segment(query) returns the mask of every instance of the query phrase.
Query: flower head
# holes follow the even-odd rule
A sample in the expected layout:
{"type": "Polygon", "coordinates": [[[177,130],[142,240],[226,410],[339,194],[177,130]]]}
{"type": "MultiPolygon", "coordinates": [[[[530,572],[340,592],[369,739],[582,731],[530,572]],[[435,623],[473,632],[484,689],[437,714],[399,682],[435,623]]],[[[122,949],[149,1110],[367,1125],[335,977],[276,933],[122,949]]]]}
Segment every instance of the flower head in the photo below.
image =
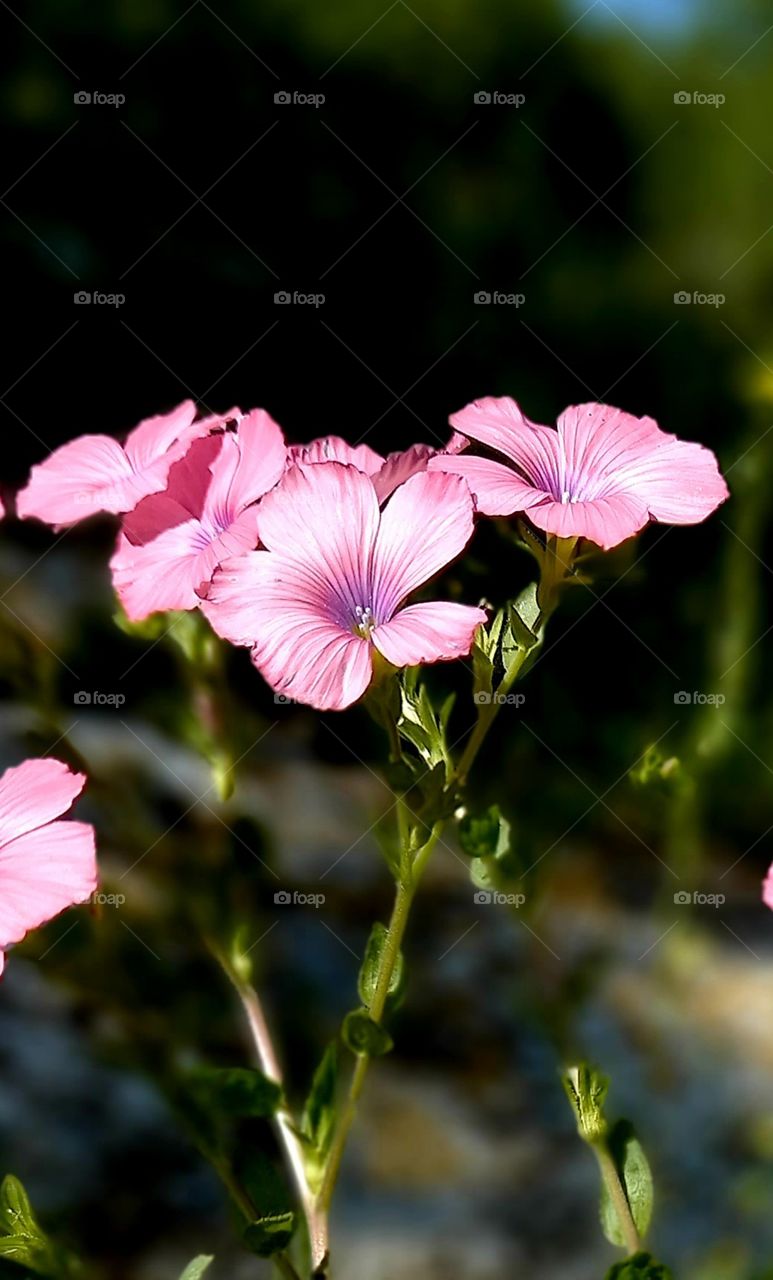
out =
{"type": "Polygon", "coordinates": [[[275,691],[321,709],[342,709],[359,699],[372,681],[374,648],[396,667],[456,658],[469,652],[476,627],[487,620],[483,610],[454,603],[439,602],[404,605],[405,599],[461,553],[473,531],[473,507],[468,488],[458,477],[420,473],[400,486],[381,511],[373,480],[353,466],[332,462],[293,467],[260,505],[257,521],[263,549],[222,564],[202,606],[216,632],[234,643],[251,647],[253,661],[275,691]]]}
{"type": "Polygon", "coordinates": [[[187,400],[168,413],[144,420],[129,433],[123,446],[111,437],[100,435],[81,436],[54,450],[44,462],[33,466],[28,483],[17,495],[17,512],[21,519],[36,518],[57,528],[70,526],[97,512],[121,513],[131,511],[145,496],[164,490],[171,465],[184,454],[191,441],[239,412],[234,408],[226,418],[208,417],[195,421],[196,408],[192,401],[187,400]]]}
{"type": "MultiPolygon", "coordinates": [[[[288,450],[288,466],[297,462],[306,464],[330,461],[337,461],[354,466],[372,478],[379,501],[382,505],[398,486],[414,475],[427,470],[428,460],[440,451],[429,445],[416,444],[403,450],[394,451],[385,457],[379,454],[364,443],[354,446],[337,436],[320,437],[305,446],[291,446],[288,450]]],[[[456,453],[468,445],[469,441],[455,431],[441,452],[456,453]]]]}
{"type": "Polygon", "coordinates": [[[465,476],[475,497],[478,510],[489,516],[526,512],[532,523],[547,533],[568,538],[586,538],[607,550],[638,532],[651,520],[679,524],[700,523],[729,495],[713,453],[702,445],[685,442],[660,430],[653,418],[637,418],[616,408],[593,403],[570,407],[559,416],[557,430],[530,422],[511,398],[487,398],[475,402],[450,417],[451,426],[507,459],[503,462],[465,453],[455,457],[439,456],[430,459],[428,467],[465,476]]]}
{"type": "Polygon", "coordinates": [[[764,903],[773,911],[773,864],[772,864],[763,883],[762,895],[764,903]]]}
{"type": "Polygon", "coordinates": [[[7,769],[0,778],[0,973],[4,964],[3,950],[20,941],[28,931],[48,921],[70,906],[87,901],[98,885],[93,826],[73,821],[56,821],[72,804],[86,782],[85,775],[72,773],[65,764],[51,758],[29,760],[18,766],[7,769]]]}
{"type": "Polygon", "coordinates": [[[199,604],[198,591],[207,586],[218,563],[257,546],[257,509],[254,504],[276,483],[284,471],[286,450],[281,430],[264,410],[254,410],[240,420],[235,430],[221,431],[194,441],[185,456],[171,467],[165,492],[146,497],[125,520],[111,564],[115,589],[129,618],[138,621],[157,611],[170,609],[191,610],[199,604]]]}

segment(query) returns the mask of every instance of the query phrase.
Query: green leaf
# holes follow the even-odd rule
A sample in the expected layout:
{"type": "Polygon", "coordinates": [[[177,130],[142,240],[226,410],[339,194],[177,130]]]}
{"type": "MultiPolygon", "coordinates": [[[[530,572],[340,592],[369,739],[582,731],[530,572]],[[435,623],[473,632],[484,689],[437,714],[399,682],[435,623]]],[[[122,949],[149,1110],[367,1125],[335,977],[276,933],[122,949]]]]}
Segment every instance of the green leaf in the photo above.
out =
{"type": "Polygon", "coordinates": [[[12,1175],[7,1175],[0,1186],[0,1234],[32,1239],[45,1237],[35,1217],[27,1194],[21,1182],[12,1175]]]}
{"type": "Polygon", "coordinates": [[[498,805],[493,805],[480,814],[466,813],[459,822],[458,831],[459,841],[462,849],[470,858],[503,857],[510,848],[511,825],[502,814],[498,805]]]}
{"type": "Polygon", "coordinates": [[[495,659],[505,618],[505,609],[499,609],[488,628],[482,625],[476,631],[472,652],[473,676],[473,694],[476,698],[481,694],[491,695],[493,686],[493,676],[495,659]]]}
{"type": "MultiPolygon", "coordinates": [[[[378,922],[373,926],[366,947],[362,965],[358,979],[358,993],[364,1006],[370,1007],[376,992],[384,947],[388,937],[388,931],[382,923],[378,922]]],[[[402,953],[398,953],[390,978],[387,995],[387,1001],[391,997],[393,1002],[399,995],[404,985],[404,959],[402,953]]]]}
{"type": "MultiPolygon", "coordinates": [[[[608,1138],[608,1146],[624,1187],[633,1219],[640,1237],[645,1237],[651,1221],[653,1205],[653,1182],[650,1167],[645,1154],[630,1122],[621,1119],[613,1127],[608,1138]]],[[[602,1184],[600,1209],[602,1228],[607,1238],[612,1244],[625,1248],[626,1244],[614,1207],[605,1184],[602,1184]]]]}
{"type": "Polygon", "coordinates": [[[614,1264],[607,1273],[605,1280],[673,1280],[672,1271],[666,1266],[658,1262],[648,1252],[640,1252],[621,1262],[614,1264]]]}
{"type": "Polygon", "coordinates": [[[369,1016],[365,1008],[351,1011],[344,1020],[342,1034],[345,1043],[352,1053],[358,1056],[377,1057],[387,1053],[393,1048],[393,1042],[386,1030],[369,1016]]]}
{"type": "Polygon", "coordinates": [[[76,1257],[49,1239],[36,1220],[26,1192],[21,1182],[11,1175],[7,1175],[0,1186],[0,1259],[4,1259],[25,1267],[36,1275],[53,1280],[67,1280],[80,1272],[81,1268],[76,1257]]]}
{"type": "Polygon", "coordinates": [[[282,1102],[282,1092],[280,1086],[266,1077],[258,1069],[245,1067],[227,1068],[200,1067],[189,1072],[186,1077],[187,1087],[199,1103],[220,1114],[233,1117],[273,1117],[282,1102]]]}
{"type": "Polygon", "coordinates": [[[596,1069],[583,1064],[567,1069],[562,1078],[562,1083],[574,1110],[579,1134],[586,1141],[592,1143],[604,1138],[607,1131],[607,1122],[602,1112],[609,1085],[609,1079],[596,1069]]]}
{"type": "Polygon", "coordinates": [[[311,1087],[304,1109],[301,1125],[302,1135],[310,1145],[318,1161],[324,1161],[329,1149],[335,1127],[336,1111],[335,1107],[339,1068],[339,1054],[337,1041],[332,1041],[328,1046],[314,1074],[311,1087]]]}
{"type": "Polygon", "coordinates": [[[516,600],[508,604],[508,629],[503,638],[502,645],[503,663],[507,672],[515,657],[515,653],[518,649],[527,651],[535,647],[539,642],[538,626],[540,611],[537,599],[537,583],[531,583],[519,595],[516,600]]]}
{"type": "Polygon", "coordinates": [[[247,1224],[243,1229],[242,1238],[246,1246],[253,1253],[261,1257],[268,1257],[285,1249],[291,1240],[295,1225],[294,1213],[289,1212],[265,1216],[247,1224]]]}
{"type": "Polygon", "coordinates": [[[255,1254],[266,1257],[286,1249],[295,1230],[296,1222],[287,1188],[272,1159],[263,1151],[246,1142],[234,1165],[234,1174],[247,1199],[254,1207],[254,1217],[244,1217],[244,1205],[240,1202],[240,1211],[242,1218],[242,1235],[245,1245],[255,1254]]]}
{"type": "Polygon", "coordinates": [[[398,729],[401,736],[415,747],[425,764],[431,768],[441,763],[450,769],[450,756],[446,740],[446,726],[453,702],[447,699],[439,714],[435,713],[426,685],[417,684],[417,669],[413,668],[404,673],[401,688],[402,706],[398,729]]]}
{"type": "Polygon", "coordinates": [[[208,1268],[214,1259],[214,1255],[199,1255],[188,1264],[178,1280],[200,1280],[204,1273],[208,1268]]]}

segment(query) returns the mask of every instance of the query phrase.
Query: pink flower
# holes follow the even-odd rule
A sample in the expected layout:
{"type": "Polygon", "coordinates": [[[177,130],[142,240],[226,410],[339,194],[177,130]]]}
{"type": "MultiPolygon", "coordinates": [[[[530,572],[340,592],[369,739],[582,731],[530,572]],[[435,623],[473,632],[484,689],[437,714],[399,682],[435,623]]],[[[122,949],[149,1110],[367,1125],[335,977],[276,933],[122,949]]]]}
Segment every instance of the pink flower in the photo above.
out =
{"type": "Polygon", "coordinates": [[[454,428],[508,459],[507,463],[466,454],[456,457],[434,457],[428,464],[430,470],[440,470],[465,476],[475,496],[478,510],[487,515],[506,515],[523,511],[540,530],[562,537],[584,537],[608,550],[638,532],[650,519],[675,524],[702,522],[729,494],[713,453],[699,444],[685,442],[661,431],[651,417],[638,418],[614,408],[593,403],[570,407],[559,416],[557,430],[528,421],[513,399],[488,397],[471,404],[449,418],[454,428]]]}
{"type": "MultiPolygon", "coordinates": [[[[212,416],[195,422],[195,404],[188,399],[168,413],[144,420],[128,434],[124,447],[111,437],[100,435],[82,436],[58,448],[43,462],[32,468],[28,484],[17,496],[17,512],[21,519],[37,518],[57,528],[69,526],[97,512],[121,513],[131,511],[143,497],[164,490],[171,465],[184,454],[190,442],[226,420],[212,416]]],[[[232,410],[228,417],[238,414],[238,410],[232,410]]]]}
{"type": "Polygon", "coordinates": [[[86,782],[85,775],[72,773],[66,765],[54,759],[31,759],[18,766],[7,769],[0,778],[0,973],[4,964],[3,950],[22,939],[28,931],[48,921],[70,906],[87,901],[97,886],[94,828],[90,825],[72,821],[54,821],[71,806],[86,782]]]}
{"type": "MultiPolygon", "coordinates": [[[[317,439],[305,446],[291,446],[288,450],[288,464],[334,461],[353,465],[372,478],[379,501],[382,505],[395,489],[413,475],[426,470],[429,458],[440,452],[433,447],[423,444],[416,444],[404,450],[392,452],[385,458],[365,444],[352,446],[340,437],[330,436],[317,439]]],[[[455,453],[468,445],[469,440],[454,432],[442,452],[455,453]]]]}
{"type": "Polygon", "coordinates": [[[769,908],[773,910],[773,863],[768,871],[766,878],[763,883],[762,890],[763,901],[769,908]]]}
{"type": "Polygon", "coordinates": [[[147,496],[125,520],[111,564],[115,589],[129,618],[138,621],[159,610],[191,610],[199,604],[198,590],[205,588],[220,562],[257,547],[257,501],[276,484],[284,470],[286,450],[281,429],[264,410],[254,410],[240,420],[236,430],[217,433],[195,441],[184,458],[172,465],[165,493],[147,496]]]}
{"type": "Polygon", "coordinates": [[[473,530],[473,506],[467,486],[454,476],[418,474],[399,487],[381,512],[373,481],[353,466],[331,462],[290,468],[280,485],[261,502],[258,519],[262,550],[225,563],[216,574],[203,609],[217,633],[234,643],[252,648],[252,660],[275,691],[320,709],[340,710],[360,699],[372,680],[374,647],[396,667],[456,658],[469,652],[476,627],[487,620],[483,610],[454,603],[420,603],[402,607],[407,596],[435,575],[463,550],[473,530]]]}

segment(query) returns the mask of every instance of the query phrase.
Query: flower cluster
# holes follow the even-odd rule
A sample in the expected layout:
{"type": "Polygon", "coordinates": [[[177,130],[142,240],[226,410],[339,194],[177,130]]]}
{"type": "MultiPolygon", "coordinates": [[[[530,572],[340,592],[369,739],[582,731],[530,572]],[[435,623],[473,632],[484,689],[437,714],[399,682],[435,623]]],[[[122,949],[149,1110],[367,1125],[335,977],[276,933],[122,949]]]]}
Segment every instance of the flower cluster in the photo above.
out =
{"type": "Polygon", "coordinates": [[[19,515],[63,528],[98,510],[123,516],[111,567],[115,589],[129,618],[138,622],[157,611],[202,609],[216,633],[251,650],[253,662],[276,692],[321,709],[343,709],[361,697],[372,681],[375,652],[396,668],[451,659],[470,653],[476,629],[487,620],[483,609],[453,602],[405,602],[463,552],[473,532],[475,515],[525,515],[544,535],[587,540],[607,550],[638,532],[649,520],[688,523],[704,520],[728,494],[711,451],[662,432],[654,421],[595,403],[568,408],[559,418],[557,430],[528,421],[510,398],[485,398],[451,416],[452,436],[441,451],[421,444],[384,458],[364,443],[354,447],[336,435],[289,447],[278,424],[262,409],[196,419],[192,401],[140,424],[121,446],[106,436],[82,437],[62,447],[34,469],[16,504],[19,515]]]}

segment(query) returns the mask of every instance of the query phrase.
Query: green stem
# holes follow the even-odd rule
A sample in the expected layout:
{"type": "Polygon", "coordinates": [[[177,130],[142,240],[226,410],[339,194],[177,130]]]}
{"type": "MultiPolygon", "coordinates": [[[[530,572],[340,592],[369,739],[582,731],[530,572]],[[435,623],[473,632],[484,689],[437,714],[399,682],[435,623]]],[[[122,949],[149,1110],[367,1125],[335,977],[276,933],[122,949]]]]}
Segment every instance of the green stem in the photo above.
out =
{"type": "MultiPolygon", "coordinates": [[[[426,843],[415,856],[409,876],[398,884],[393,909],[380,959],[379,970],[372,999],[367,1012],[374,1022],[380,1023],[383,1017],[393,976],[398,960],[414,897],[429,857],[442,832],[442,824],[438,821],[426,843]]],[[[318,1212],[324,1215],[329,1211],[348,1137],[356,1115],[357,1105],[367,1077],[370,1061],[368,1055],[361,1055],[357,1060],[352,1076],[347,1097],[335,1134],[316,1201],[318,1212]]]]}
{"type": "Polygon", "coordinates": [[[519,676],[532,650],[519,650],[518,655],[505,675],[490,702],[479,704],[478,718],[457,766],[449,782],[448,786],[464,786],[471,768],[503,703],[519,676]]]}
{"type": "Polygon", "coordinates": [[[641,1247],[641,1240],[633,1218],[627,1196],[614,1160],[605,1141],[601,1140],[591,1144],[598,1161],[601,1173],[621,1228],[629,1255],[635,1254],[641,1247]]]}

